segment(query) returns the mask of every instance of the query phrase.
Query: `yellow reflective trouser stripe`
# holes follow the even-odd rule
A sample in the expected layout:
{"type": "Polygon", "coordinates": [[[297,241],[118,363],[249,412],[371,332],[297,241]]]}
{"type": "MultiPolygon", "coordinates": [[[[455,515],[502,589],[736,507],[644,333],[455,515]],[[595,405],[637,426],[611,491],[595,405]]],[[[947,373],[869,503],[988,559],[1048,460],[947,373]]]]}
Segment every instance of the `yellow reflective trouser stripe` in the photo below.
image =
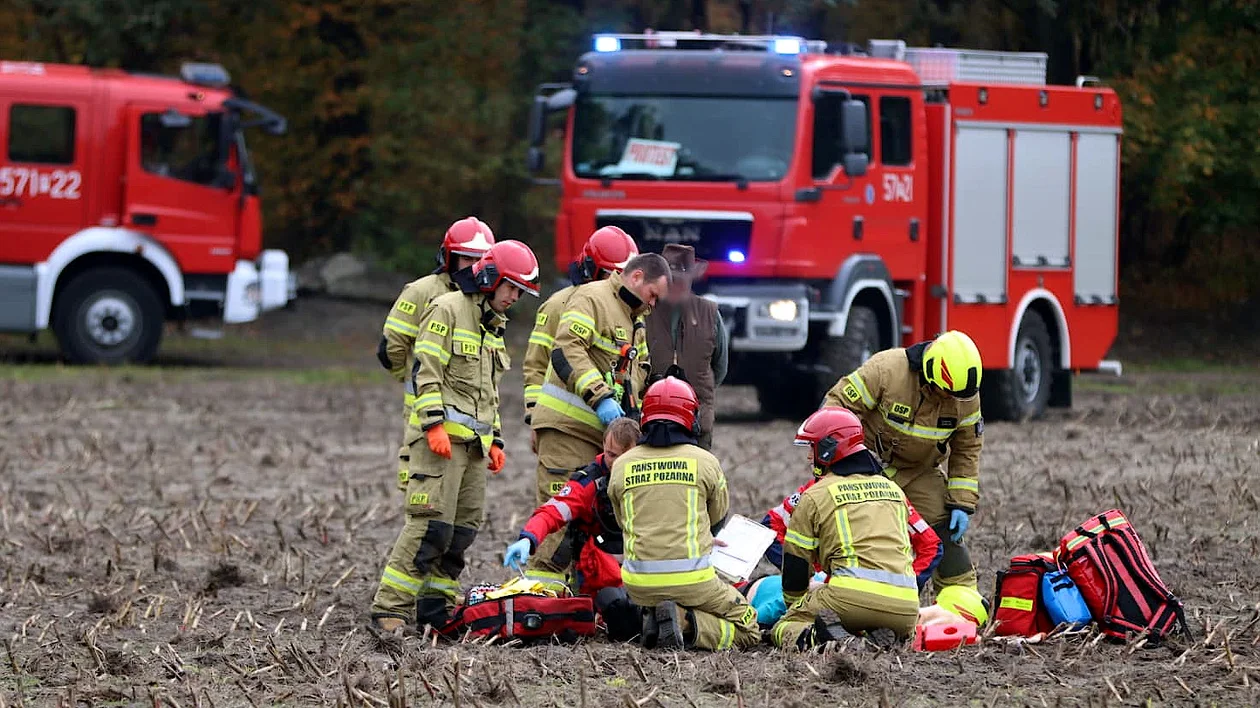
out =
{"type": "Polygon", "coordinates": [[[733,645],[735,632],[733,624],[726,620],[719,620],[721,632],[719,640],[716,649],[719,651],[730,649],[733,645]]]}
{"type": "Polygon", "coordinates": [[[589,407],[584,404],[578,405],[572,402],[573,400],[580,401],[577,397],[551,384],[542,386],[535,405],[547,408],[567,417],[599,430],[603,428],[597,414],[589,407]]]}
{"type": "Polygon", "coordinates": [[[404,593],[413,597],[419,594],[422,587],[422,581],[407,575],[393,568],[387,566],[385,569],[381,578],[381,584],[404,593]]]}
{"type": "Polygon", "coordinates": [[[646,574],[627,571],[623,568],[622,575],[624,584],[642,587],[665,587],[697,584],[717,577],[712,566],[701,569],[690,571],[667,573],[654,573],[646,574]]]}
{"type": "Polygon", "coordinates": [[[962,419],[958,426],[960,428],[974,425],[980,421],[982,417],[982,413],[978,411],[962,419]]]}
{"type": "Polygon", "coordinates": [[[881,411],[883,418],[888,425],[898,431],[913,437],[937,441],[947,440],[956,430],[908,424],[892,419],[887,412],[881,411]]]}
{"type": "Polygon", "coordinates": [[[623,502],[623,510],[624,514],[623,525],[623,556],[626,558],[633,558],[634,553],[633,544],[634,537],[633,532],[634,506],[633,501],[633,492],[628,490],[624,493],[623,502]]]}
{"type": "Polygon", "coordinates": [[[577,311],[566,311],[561,318],[561,324],[568,322],[577,322],[585,325],[593,331],[596,329],[596,324],[594,319],[583,314],[577,311]]]}
{"type": "Polygon", "coordinates": [[[784,632],[788,629],[788,624],[780,621],[774,626],[773,633],[774,643],[781,647],[786,643],[783,637],[784,632]]]}
{"type": "Polygon", "coordinates": [[[547,349],[551,349],[554,345],[555,341],[553,337],[541,331],[535,330],[530,336],[528,340],[529,344],[541,346],[547,349]]]}
{"type": "Polygon", "coordinates": [[[785,532],[785,541],[791,543],[804,550],[814,550],[818,548],[819,542],[817,538],[806,536],[790,529],[785,532]]]}
{"type": "Polygon", "coordinates": [[[418,335],[419,331],[418,327],[407,323],[394,317],[388,317],[384,325],[384,329],[394,331],[406,335],[414,336],[418,335]]]}
{"type": "Polygon", "coordinates": [[[414,355],[417,357],[422,354],[427,354],[438,358],[443,365],[449,363],[451,354],[448,350],[434,342],[428,341],[418,341],[414,348],[414,355]]]}
{"type": "Polygon", "coordinates": [[[969,478],[950,478],[948,482],[948,490],[955,490],[970,491],[974,493],[978,493],[978,480],[969,478]]]}
{"type": "Polygon", "coordinates": [[[600,380],[600,373],[596,370],[592,369],[578,378],[574,387],[578,391],[582,391],[587,387],[600,380]]]}
{"type": "Polygon", "coordinates": [[[453,594],[458,592],[460,588],[458,581],[445,578],[430,576],[424,583],[426,589],[432,589],[444,594],[453,594]]]}
{"type": "Polygon", "coordinates": [[[692,488],[688,490],[687,529],[687,546],[688,558],[699,558],[698,527],[698,489],[692,488]]]}
{"type": "Polygon", "coordinates": [[[860,374],[854,372],[849,377],[850,381],[858,391],[861,397],[863,404],[869,409],[875,407],[875,402],[864,382],[860,374]]]}
{"type": "Polygon", "coordinates": [[[845,566],[853,566],[857,564],[856,552],[854,548],[852,530],[847,515],[847,510],[842,507],[835,512],[835,518],[840,545],[840,550],[841,560],[845,566]]]}
{"type": "Polygon", "coordinates": [[[833,575],[827,580],[828,584],[834,587],[853,590],[890,599],[901,600],[918,604],[918,593],[916,587],[902,587],[863,578],[833,575]]]}

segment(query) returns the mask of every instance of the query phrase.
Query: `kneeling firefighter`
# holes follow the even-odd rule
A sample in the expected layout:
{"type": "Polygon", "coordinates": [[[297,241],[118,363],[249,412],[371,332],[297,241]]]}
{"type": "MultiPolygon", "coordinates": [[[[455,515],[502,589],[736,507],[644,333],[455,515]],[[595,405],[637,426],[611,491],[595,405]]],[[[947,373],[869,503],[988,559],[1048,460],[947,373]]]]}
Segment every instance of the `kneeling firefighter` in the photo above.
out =
{"type": "Polygon", "coordinates": [[[630,602],[622,585],[620,562],[623,551],[623,537],[607,493],[611,467],[618,458],[636,445],[640,434],[637,421],[622,417],[610,423],[605,433],[604,450],[592,463],[574,473],[566,484],[550,499],[535,510],[522,529],[519,539],[506,548],[503,566],[520,568],[550,537],[567,527],[565,543],[572,549],[574,585],[579,593],[592,597],[604,620],[610,640],[626,642],[639,634],[641,617],[638,608],[630,602]]]}
{"type": "Polygon", "coordinates": [[[371,608],[374,628],[392,632],[414,617],[419,624],[442,628],[460,593],[458,579],[465,566],[465,555],[481,527],[486,486],[485,469],[497,474],[505,464],[504,444],[500,430],[498,385],[510,362],[504,343],[505,312],[525,293],[538,296],[538,264],[533,252],[520,241],[505,241],[494,244],[472,269],[456,275],[461,290],[439,296],[428,309],[414,348],[415,363],[412,374],[417,395],[407,439],[411,464],[405,499],[405,522],[385,567],[371,608]]]}
{"type": "Polygon", "coordinates": [[[926,343],[878,352],[855,371],[843,377],[827,394],[823,406],[844,406],[862,419],[867,447],[879,458],[886,476],[894,480],[944,543],[943,557],[933,579],[936,591],[955,584],[976,588],[976,574],[963,540],[979,498],[979,469],[983,430],[979,391],[983,367],[980,352],[969,335],[953,329],[926,343]]]}
{"type": "Polygon", "coordinates": [[[913,633],[918,615],[918,589],[907,519],[911,510],[901,489],[884,475],[880,463],[863,445],[863,426],[856,416],[845,408],[822,408],[803,423],[793,443],[808,446],[821,479],[804,492],[791,515],[785,535],[782,579],[783,597],[789,609],[771,632],[775,646],[805,648],[868,631],[890,629],[901,639],[913,633]],[[828,576],[825,584],[811,591],[807,588],[816,563],[828,576]]]}
{"type": "Polygon", "coordinates": [[[623,581],[630,600],[644,609],[640,640],[645,647],[723,650],[752,646],[761,640],[755,611],[738,591],[718,578],[711,560],[715,533],[723,524],[730,505],[727,482],[717,458],[698,446],[698,399],[689,384],[669,376],[647,388],[642,407],[642,435],[639,446],[620,457],[614,465],[608,492],[624,537],[623,581]]]}

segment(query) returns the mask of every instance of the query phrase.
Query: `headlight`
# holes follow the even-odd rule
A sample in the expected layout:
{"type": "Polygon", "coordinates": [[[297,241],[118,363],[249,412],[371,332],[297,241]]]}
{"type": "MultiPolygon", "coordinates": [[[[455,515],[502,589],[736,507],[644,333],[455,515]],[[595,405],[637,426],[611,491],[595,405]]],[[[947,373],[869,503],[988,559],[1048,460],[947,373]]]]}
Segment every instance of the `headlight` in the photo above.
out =
{"type": "Polygon", "coordinates": [[[769,303],[766,307],[766,312],[772,320],[787,322],[793,321],[797,318],[798,312],[798,308],[797,303],[793,300],[778,300],[769,303]]]}

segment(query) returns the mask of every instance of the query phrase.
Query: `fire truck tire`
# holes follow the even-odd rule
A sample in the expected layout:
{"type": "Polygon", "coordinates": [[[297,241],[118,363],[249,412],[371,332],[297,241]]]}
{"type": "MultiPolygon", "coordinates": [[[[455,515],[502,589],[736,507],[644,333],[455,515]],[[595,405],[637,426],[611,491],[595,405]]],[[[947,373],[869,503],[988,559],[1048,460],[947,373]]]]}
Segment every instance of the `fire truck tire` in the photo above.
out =
{"type": "Polygon", "coordinates": [[[163,305],[154,287],[136,272],[122,268],[101,268],[84,272],[74,277],[58,295],[53,314],[53,329],[63,352],[72,363],[95,364],[148,363],[156,354],[163,332],[163,305]]]}
{"type": "Polygon", "coordinates": [[[818,357],[821,370],[830,373],[819,373],[817,384],[819,388],[817,399],[820,403],[829,390],[844,376],[856,370],[874,354],[883,348],[880,343],[880,320],[875,311],[866,306],[854,305],[849,308],[844,336],[824,339],[820,343],[818,357]]]}
{"type": "Polygon", "coordinates": [[[1052,346],[1049,331],[1042,317],[1036,312],[1026,312],[1022,318],[1017,335],[1012,369],[985,372],[981,389],[983,411],[986,417],[993,420],[1022,421],[1040,417],[1046,410],[1050,400],[1053,369],[1052,346]]]}

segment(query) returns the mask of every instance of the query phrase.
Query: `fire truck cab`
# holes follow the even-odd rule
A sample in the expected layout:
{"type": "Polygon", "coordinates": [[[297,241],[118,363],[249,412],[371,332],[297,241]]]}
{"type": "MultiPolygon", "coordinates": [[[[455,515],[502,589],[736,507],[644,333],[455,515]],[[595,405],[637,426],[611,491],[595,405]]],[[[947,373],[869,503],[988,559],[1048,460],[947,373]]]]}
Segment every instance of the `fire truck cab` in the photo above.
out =
{"type": "Polygon", "coordinates": [[[230,91],[228,73],[217,65],[185,64],[178,79],[64,65],[0,61],[0,304],[0,332],[34,333],[51,327],[66,357],[75,362],[146,362],[156,354],[166,320],[206,320],[238,324],[256,319],[262,311],[284,306],[293,296],[294,286],[284,251],[263,250],[258,183],[245,142],[246,133],[255,126],[274,136],[285,132],[284,118],[230,91]]]}
{"type": "Polygon", "coordinates": [[[765,413],[799,418],[816,407],[829,387],[875,352],[928,339],[950,328],[971,334],[986,362],[982,390],[986,415],[1000,420],[1039,416],[1048,405],[1070,405],[1071,372],[1109,367],[1103,359],[1117,334],[1117,251],[1121,113],[1116,93],[1083,78],[1074,86],[1046,86],[1046,54],[907,48],[903,41],[874,41],[861,54],[829,54],[825,43],[798,38],[659,33],[596,36],[595,50],[579,58],[571,83],[540,86],[531,122],[530,169],[540,170],[548,113],[567,112],[556,231],[556,263],[564,268],[593,229],[613,223],[628,231],[647,252],[675,241],[692,245],[709,264],[706,295],[718,303],[731,335],[731,382],[754,384],[765,413]]]}

